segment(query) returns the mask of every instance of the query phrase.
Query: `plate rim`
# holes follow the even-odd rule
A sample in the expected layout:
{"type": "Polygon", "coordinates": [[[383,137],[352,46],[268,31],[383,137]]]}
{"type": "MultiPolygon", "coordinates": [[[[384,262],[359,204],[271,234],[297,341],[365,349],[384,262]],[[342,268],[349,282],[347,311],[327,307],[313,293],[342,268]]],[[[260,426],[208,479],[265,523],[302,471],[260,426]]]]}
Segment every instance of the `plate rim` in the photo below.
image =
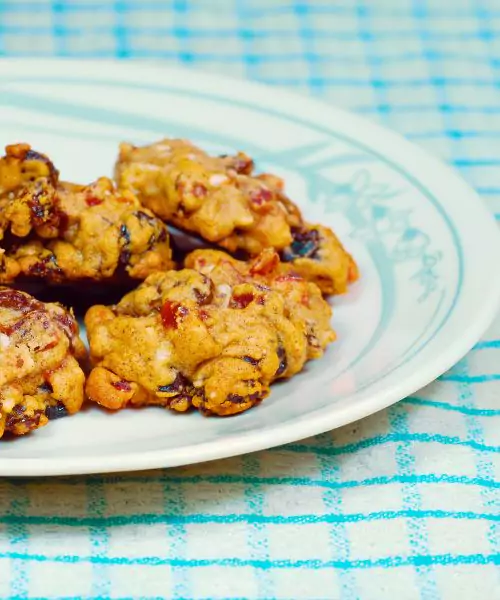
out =
{"type": "MultiPolygon", "coordinates": [[[[431,382],[461,359],[472,347],[495,318],[500,300],[500,278],[486,280],[490,287],[483,296],[480,310],[460,335],[455,337],[451,348],[424,370],[409,373],[405,382],[395,383],[387,389],[375,390],[372,401],[369,396],[351,406],[336,403],[313,418],[274,424],[261,430],[252,430],[243,434],[229,434],[219,439],[179,448],[171,448],[101,457],[95,456],[63,457],[55,459],[39,458],[7,458],[0,462],[0,476],[50,476],[131,471],[185,465],[229,457],[270,448],[329,431],[384,409],[431,382]]],[[[500,237],[493,217],[477,193],[450,167],[397,133],[356,114],[309,96],[247,80],[143,61],[105,61],[62,59],[0,59],[0,76],[14,64],[26,70],[45,63],[55,69],[70,65],[75,72],[90,70],[103,73],[111,68],[126,73],[138,68],[162,75],[165,79],[202,80],[202,86],[230,86],[241,90],[251,105],[253,100],[252,94],[265,94],[272,98],[267,105],[271,108],[282,105],[307,104],[313,109],[330,112],[335,119],[344,118],[347,122],[364,128],[359,140],[362,145],[373,148],[365,139],[367,128],[371,136],[380,136],[416,156],[459,188],[468,205],[465,213],[472,210],[474,218],[484,221],[487,233],[480,232],[500,254],[500,237]]],[[[422,180],[414,174],[421,168],[404,166],[420,184],[422,180]]],[[[380,384],[392,376],[390,372],[380,378],[380,384]]],[[[439,202],[440,208],[450,218],[449,210],[439,202]]],[[[388,151],[374,150],[388,159],[388,151]]],[[[395,373],[405,370],[403,365],[395,368],[395,373]]],[[[462,233],[452,218],[462,241],[462,233]]],[[[399,163],[394,157],[390,157],[391,162],[399,163]]],[[[414,358],[424,351],[425,345],[414,358]]]]}

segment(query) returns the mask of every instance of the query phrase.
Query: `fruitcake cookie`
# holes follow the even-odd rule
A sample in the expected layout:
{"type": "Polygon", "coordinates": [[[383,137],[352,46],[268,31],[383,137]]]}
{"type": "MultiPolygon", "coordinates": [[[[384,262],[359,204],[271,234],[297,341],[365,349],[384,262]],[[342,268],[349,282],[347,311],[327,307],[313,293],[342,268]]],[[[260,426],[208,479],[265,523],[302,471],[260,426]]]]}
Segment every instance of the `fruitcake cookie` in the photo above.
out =
{"type": "Polygon", "coordinates": [[[295,275],[281,273],[278,255],[272,252],[257,258],[252,267],[232,259],[221,252],[203,255],[203,251],[189,259],[204,272],[191,269],[154,274],[115,306],[93,306],[85,317],[93,367],[85,388],[90,399],[110,409],[119,409],[129,405],[157,404],[182,413],[193,406],[208,414],[232,415],[249,409],[268,395],[270,384],[276,379],[290,377],[300,371],[308,359],[321,356],[324,349],[335,337],[330,325],[331,310],[316,286],[295,275]]]}
{"type": "Polygon", "coordinates": [[[115,174],[119,188],[136,193],[142,203],[167,222],[193,233],[232,252],[243,251],[254,257],[268,247],[279,251],[283,261],[297,264],[296,270],[317,283],[324,293],[344,293],[349,282],[357,278],[357,267],[332,231],[325,227],[310,225],[304,221],[298,208],[284,193],[284,183],[280,178],[269,174],[253,175],[253,159],[242,153],[232,156],[212,157],[186,140],[166,139],[144,147],[138,147],[125,143],[121,144],[115,174]]]}
{"type": "Polygon", "coordinates": [[[0,161],[0,216],[0,278],[0,283],[11,283],[19,277],[26,279],[43,279],[52,283],[86,280],[91,281],[108,281],[122,278],[145,279],[150,273],[171,268],[172,264],[167,228],[163,222],[140,204],[139,200],[128,191],[118,192],[110,179],[104,177],[87,186],[58,181],[58,174],[53,167],[49,168],[46,157],[31,151],[26,144],[19,147],[8,147],[6,157],[0,161]]]}
{"type": "Polygon", "coordinates": [[[87,355],[79,335],[78,325],[71,312],[56,304],[45,304],[22,292],[0,286],[0,437],[7,432],[16,435],[22,435],[42,426],[52,419],[75,413],[80,409],[84,398],[84,374],[78,362],[87,355]]]}

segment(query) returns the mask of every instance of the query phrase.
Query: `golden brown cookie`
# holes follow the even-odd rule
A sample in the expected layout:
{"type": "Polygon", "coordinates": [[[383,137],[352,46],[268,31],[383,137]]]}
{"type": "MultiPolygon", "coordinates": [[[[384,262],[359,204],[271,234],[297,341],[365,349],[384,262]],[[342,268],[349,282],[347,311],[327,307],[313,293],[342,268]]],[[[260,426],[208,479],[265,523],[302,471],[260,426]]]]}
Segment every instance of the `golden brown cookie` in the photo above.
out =
{"type": "Polygon", "coordinates": [[[4,247],[0,252],[0,283],[11,283],[19,277],[30,280],[42,279],[56,284],[77,281],[114,281],[122,278],[143,279],[153,272],[172,268],[172,263],[167,228],[163,222],[140,204],[139,200],[128,191],[118,192],[110,179],[102,178],[87,186],[58,181],[58,174],[53,167],[49,168],[46,157],[27,149],[28,145],[21,145],[21,149],[17,147],[8,147],[8,155],[0,161],[0,209],[0,244],[4,247]],[[28,164],[30,176],[25,178],[22,164],[28,164]],[[13,152],[17,157],[24,155],[24,159],[11,157],[13,152]]]}
{"type": "Polygon", "coordinates": [[[6,146],[6,155],[0,159],[0,242],[9,231],[15,236],[26,237],[32,230],[39,231],[49,237],[57,233],[59,218],[55,197],[55,188],[58,181],[59,173],[48,157],[35,151],[27,144],[19,144],[6,146]]]}
{"type": "Polygon", "coordinates": [[[327,227],[320,225],[305,224],[300,227],[292,229],[293,242],[281,252],[281,260],[294,271],[309,281],[313,282],[321,289],[324,294],[341,294],[346,292],[349,285],[358,279],[359,275],[357,264],[349,253],[348,254],[335,234],[327,227]]]}
{"type": "Polygon", "coordinates": [[[255,284],[282,295],[287,318],[293,322],[305,332],[306,341],[307,359],[319,358],[328,344],[335,339],[330,323],[332,314],[330,306],[326,303],[317,286],[296,272],[289,264],[281,262],[277,253],[271,249],[267,249],[254,259],[248,262],[237,260],[224,252],[215,250],[197,250],[189,254],[185,260],[185,266],[208,276],[216,286],[225,285],[233,286],[245,283],[255,284]]]}
{"type": "Polygon", "coordinates": [[[251,160],[241,154],[237,160],[212,157],[185,140],[164,140],[149,146],[138,147],[122,143],[116,169],[116,177],[119,187],[137,194],[144,205],[165,220],[187,231],[194,232],[209,241],[217,243],[232,251],[239,249],[255,255],[267,247],[283,248],[292,242],[290,227],[300,223],[300,215],[295,206],[282,203],[279,189],[269,187],[265,181],[251,175],[251,160]]]}
{"type": "Polygon", "coordinates": [[[301,370],[308,359],[320,357],[324,349],[335,337],[330,325],[331,310],[316,286],[295,275],[280,272],[279,257],[273,253],[261,258],[260,273],[253,276],[250,267],[220,252],[206,254],[204,264],[202,251],[191,259],[203,272],[191,269],[154,274],[114,307],[94,306],[88,312],[85,319],[90,345],[91,359],[94,367],[87,381],[86,391],[90,399],[110,409],[151,404],[160,405],[182,413],[193,406],[206,413],[226,416],[247,410],[267,396],[271,382],[277,379],[290,377],[301,370]]]}
{"type": "Polygon", "coordinates": [[[84,374],[78,362],[87,355],[79,336],[78,326],[72,313],[57,304],[45,304],[22,292],[0,286],[0,437],[7,432],[17,435],[22,435],[42,426],[50,420],[78,412],[84,399],[84,374]]]}
{"type": "Polygon", "coordinates": [[[115,173],[119,187],[137,194],[142,203],[167,222],[193,233],[232,252],[243,251],[254,257],[267,248],[278,250],[283,261],[292,263],[303,276],[317,283],[325,294],[346,292],[347,283],[357,278],[357,267],[333,232],[325,227],[311,225],[304,221],[298,208],[284,193],[284,183],[280,178],[269,174],[254,175],[252,159],[243,153],[232,156],[212,157],[187,141],[166,139],[148,146],[138,147],[125,143],[121,145],[115,173]]]}

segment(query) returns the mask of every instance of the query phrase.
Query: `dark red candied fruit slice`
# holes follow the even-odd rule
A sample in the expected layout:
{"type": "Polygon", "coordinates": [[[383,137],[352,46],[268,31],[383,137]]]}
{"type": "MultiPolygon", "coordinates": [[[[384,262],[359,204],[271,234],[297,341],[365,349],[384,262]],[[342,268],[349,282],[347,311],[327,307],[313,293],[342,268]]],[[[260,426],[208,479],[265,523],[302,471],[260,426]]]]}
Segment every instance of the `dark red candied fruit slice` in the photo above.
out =
{"type": "Polygon", "coordinates": [[[103,203],[103,200],[94,196],[90,195],[86,197],[85,201],[88,206],[91,207],[99,205],[103,203]]]}
{"type": "Polygon", "coordinates": [[[52,349],[58,345],[58,341],[60,341],[56,338],[54,338],[54,339],[43,347],[42,348],[34,349],[35,353],[44,352],[52,349]]]}
{"type": "Polygon", "coordinates": [[[22,292],[8,288],[0,288],[0,306],[4,308],[16,310],[24,314],[31,311],[37,310],[40,311],[45,309],[42,303],[28,295],[22,292]]]}
{"type": "Polygon", "coordinates": [[[173,302],[166,300],[160,309],[160,314],[164,327],[168,329],[175,329],[178,327],[179,321],[189,313],[188,309],[177,302],[173,302]]]}
{"type": "Polygon", "coordinates": [[[128,392],[130,392],[132,389],[131,383],[125,380],[121,380],[119,381],[110,382],[112,386],[119,391],[128,392]]]}
{"type": "Polygon", "coordinates": [[[209,316],[208,312],[204,309],[200,309],[198,312],[198,315],[201,321],[207,321],[209,317],[209,316]]]}
{"type": "Polygon", "coordinates": [[[51,327],[46,312],[41,310],[34,310],[28,313],[24,313],[16,320],[11,324],[7,326],[2,324],[0,327],[0,332],[4,333],[5,335],[10,336],[17,332],[22,337],[29,335],[33,322],[37,321],[41,323],[42,327],[47,330],[51,327]]]}
{"type": "Polygon", "coordinates": [[[242,309],[246,308],[255,298],[253,293],[249,292],[245,292],[247,293],[235,294],[232,297],[229,305],[231,308],[242,309]]]}

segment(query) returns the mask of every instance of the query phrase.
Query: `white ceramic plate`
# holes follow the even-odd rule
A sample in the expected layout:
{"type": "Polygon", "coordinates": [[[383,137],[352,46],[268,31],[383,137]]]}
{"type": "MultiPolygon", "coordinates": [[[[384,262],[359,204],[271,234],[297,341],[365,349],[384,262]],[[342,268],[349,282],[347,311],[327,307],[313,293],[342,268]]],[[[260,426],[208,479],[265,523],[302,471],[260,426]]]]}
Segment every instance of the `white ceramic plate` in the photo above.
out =
{"type": "Polygon", "coordinates": [[[42,61],[0,61],[0,144],[26,141],[52,157],[65,179],[85,182],[103,174],[110,174],[120,140],[148,143],[165,135],[186,137],[215,152],[243,149],[257,158],[258,166],[285,176],[290,196],[298,202],[309,219],[333,226],[359,262],[362,278],[346,296],[334,300],[334,324],[340,338],[325,355],[292,380],[276,386],[267,401],[245,414],[230,419],[204,418],[198,414],[178,415],[154,408],[109,415],[96,408],[56,422],[24,438],[0,443],[0,475],[53,475],[141,469],[179,465],[231,456],[282,444],[344,425],[388,406],[433,380],[460,359],[480,337],[497,311],[500,283],[497,272],[500,249],[497,227],[477,196],[455,173],[402,138],[360,118],[321,103],[275,89],[193,72],[136,64],[42,61]]]}

